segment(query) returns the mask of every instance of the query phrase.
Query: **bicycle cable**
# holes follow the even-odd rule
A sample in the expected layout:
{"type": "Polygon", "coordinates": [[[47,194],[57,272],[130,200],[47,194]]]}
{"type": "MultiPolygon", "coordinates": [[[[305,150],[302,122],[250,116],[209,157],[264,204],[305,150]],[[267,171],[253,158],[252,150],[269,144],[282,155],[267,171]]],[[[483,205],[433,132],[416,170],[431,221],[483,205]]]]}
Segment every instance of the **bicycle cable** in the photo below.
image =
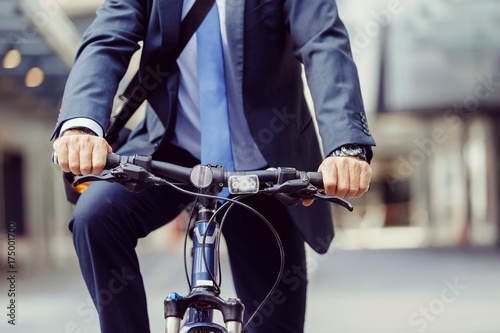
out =
{"type": "MultiPolygon", "coordinates": [[[[183,189],[174,184],[163,179],[162,185],[167,185],[187,195],[196,196],[191,211],[187,227],[188,229],[184,238],[184,270],[189,289],[191,291],[192,286],[187,265],[187,241],[189,229],[191,228],[195,207],[199,200],[199,196],[210,198],[214,198],[226,201],[214,214],[209,221],[207,228],[207,231],[211,223],[213,223],[216,215],[220,213],[221,209],[229,203],[235,203],[242,204],[238,200],[249,195],[241,195],[233,199],[199,193],[183,189]]],[[[220,286],[222,277],[220,263],[220,230],[216,237],[218,242],[217,253],[217,261],[219,272],[219,280],[218,284],[208,266],[208,264],[205,251],[202,251],[203,259],[206,269],[215,287],[217,293],[220,293],[220,286]]],[[[207,232],[204,233],[202,246],[205,248],[207,232]]],[[[225,217],[229,210],[229,209],[224,214],[225,217]]],[[[223,217],[222,222],[226,219],[223,217]]],[[[247,205],[241,204],[245,207],[247,205]]]]}
{"type": "MultiPolygon", "coordinates": [[[[276,240],[279,248],[280,256],[280,269],[274,284],[266,296],[256,309],[252,314],[242,330],[243,333],[256,316],[262,309],[272,296],[277,289],[283,275],[285,258],[284,249],[279,235],[274,227],[267,218],[266,218],[259,212],[252,207],[239,201],[235,202],[226,201],[212,217],[208,223],[214,223],[213,219],[217,213],[219,213],[223,209],[225,205],[230,205],[224,214],[220,224],[217,238],[218,242],[218,246],[220,246],[220,239],[223,226],[229,211],[235,204],[237,204],[247,209],[261,219],[269,228],[276,240]]],[[[240,200],[251,195],[241,195],[233,199],[235,200],[240,200]]],[[[205,253],[203,253],[204,264],[208,267],[208,262],[207,264],[205,253]]],[[[214,284],[216,280],[207,268],[214,284]]],[[[203,247],[204,246],[206,234],[205,232],[203,247]]],[[[220,291],[220,284],[217,289],[220,291]]],[[[220,258],[219,260],[219,269],[220,267],[220,258]]]]}
{"type": "MultiPolygon", "coordinates": [[[[214,218],[228,205],[229,205],[228,209],[224,212],[223,216],[219,225],[219,229],[216,236],[217,245],[216,254],[216,265],[218,265],[218,273],[219,281],[217,281],[211,272],[209,268],[205,252],[203,252],[203,260],[207,271],[211,279],[216,287],[217,293],[220,293],[220,288],[222,281],[222,276],[220,262],[220,248],[221,232],[223,224],[229,212],[234,205],[234,203],[229,202],[225,202],[222,206],[217,209],[208,222],[207,231],[212,223],[216,223],[214,218]]],[[[206,243],[207,232],[205,232],[202,243],[203,249],[206,243]]],[[[234,200],[240,200],[250,195],[241,195],[234,198],[234,200]]]]}
{"type": "Polygon", "coordinates": [[[278,233],[274,227],[267,218],[265,218],[260,212],[249,206],[247,204],[245,208],[247,208],[256,215],[263,221],[264,221],[272,233],[276,240],[279,248],[280,256],[280,266],[279,271],[274,284],[266,296],[253,313],[250,317],[245,325],[242,330],[243,333],[249,325],[254,319],[264,306],[270,299],[275,292],[283,276],[284,270],[285,261],[285,257],[283,245],[278,233]]]}
{"type": "Polygon", "coordinates": [[[244,332],[248,326],[255,317],[262,309],[264,305],[268,302],[274,292],[276,291],[280,281],[281,281],[284,271],[285,257],[284,253],[284,249],[280,238],[276,230],[272,225],[262,214],[252,207],[237,200],[230,198],[221,197],[213,195],[198,193],[183,189],[163,179],[163,185],[167,185],[177,190],[182,193],[192,196],[209,198],[226,201],[221,207],[230,202],[241,206],[247,209],[266,223],[269,228],[273,234],[277,242],[279,248],[280,256],[280,267],[279,272],[274,284],[269,292],[261,303],[251,316],[241,331],[244,332]]]}
{"type": "MultiPolygon", "coordinates": [[[[220,263],[220,246],[221,242],[220,241],[222,234],[222,229],[229,212],[235,204],[231,203],[221,219],[220,225],[217,236],[219,240],[217,247],[218,260],[220,263]]],[[[219,267],[219,286],[221,285],[222,281],[222,276],[220,266],[219,267]]],[[[248,197],[250,195],[241,195],[235,198],[237,200],[241,200],[244,198],[248,197]]],[[[222,206],[221,209],[223,208],[222,206]]]]}
{"type": "Polygon", "coordinates": [[[184,259],[184,267],[186,278],[189,288],[190,291],[192,287],[191,282],[191,278],[190,280],[187,264],[187,240],[191,226],[194,214],[195,208],[198,202],[198,198],[197,196],[193,202],[193,205],[190,212],[188,223],[186,227],[186,232],[184,238],[184,249],[183,253],[184,259]]]}

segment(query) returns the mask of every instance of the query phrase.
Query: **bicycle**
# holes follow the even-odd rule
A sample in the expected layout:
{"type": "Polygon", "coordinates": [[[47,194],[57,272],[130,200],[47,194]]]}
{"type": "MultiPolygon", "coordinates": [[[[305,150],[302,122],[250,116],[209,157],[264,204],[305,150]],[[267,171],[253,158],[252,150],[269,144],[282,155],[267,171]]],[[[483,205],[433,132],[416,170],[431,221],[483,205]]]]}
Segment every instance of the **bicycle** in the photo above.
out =
{"type": "MultiPolygon", "coordinates": [[[[284,253],[280,238],[269,221],[257,211],[243,203],[239,200],[249,195],[260,194],[274,195],[286,205],[297,205],[302,198],[326,200],[342,206],[352,212],[353,208],[350,203],[340,198],[323,194],[317,189],[323,186],[321,173],[298,171],[292,168],[272,168],[265,170],[238,172],[225,172],[223,166],[197,165],[192,168],[183,167],[169,163],[152,160],[151,156],[140,155],[126,156],[111,154],[107,157],[106,169],[110,171],[101,175],[89,175],[77,177],[73,185],[94,181],[106,181],[120,184],[130,191],[140,191],[152,185],[168,185],[179,191],[196,197],[191,213],[190,221],[195,220],[192,229],[188,226],[185,237],[184,262],[190,292],[185,297],[173,292],[164,300],[165,333],[242,333],[275,291],[282,277],[284,268],[284,253]],[[280,251],[281,261],[280,269],[274,285],[244,326],[243,321],[244,306],[240,300],[236,298],[225,300],[220,297],[220,263],[219,252],[221,232],[227,213],[233,205],[242,205],[267,224],[275,236],[280,251]],[[191,234],[193,243],[191,280],[189,277],[186,256],[187,233],[191,234]],[[213,310],[221,311],[225,327],[213,322],[213,310]],[[232,199],[218,196],[224,187],[228,187],[230,193],[237,196],[232,199]],[[164,178],[172,179],[195,188],[197,192],[185,189],[164,178]],[[219,224],[215,218],[225,208],[227,208],[219,224]],[[225,201],[218,209],[218,200],[225,201]],[[186,322],[181,323],[188,311],[186,322]]],[[[57,156],[53,156],[53,161],[57,164],[57,156]]]]}

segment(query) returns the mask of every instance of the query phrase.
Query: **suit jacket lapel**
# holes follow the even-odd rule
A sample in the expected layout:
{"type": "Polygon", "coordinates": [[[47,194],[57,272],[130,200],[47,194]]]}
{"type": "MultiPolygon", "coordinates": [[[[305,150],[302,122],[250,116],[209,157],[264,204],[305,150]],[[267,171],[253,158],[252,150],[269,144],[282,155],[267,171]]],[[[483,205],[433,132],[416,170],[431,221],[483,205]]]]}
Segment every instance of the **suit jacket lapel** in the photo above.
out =
{"type": "Polygon", "coordinates": [[[162,43],[161,42],[162,47],[161,54],[164,54],[170,50],[178,45],[180,24],[182,9],[183,0],[157,0],[158,11],[160,16],[160,23],[162,43]]]}
{"type": "Polygon", "coordinates": [[[232,67],[234,71],[235,80],[239,96],[242,100],[243,61],[244,53],[244,20],[245,0],[226,0],[226,20],[227,38],[231,56],[232,67]]]}

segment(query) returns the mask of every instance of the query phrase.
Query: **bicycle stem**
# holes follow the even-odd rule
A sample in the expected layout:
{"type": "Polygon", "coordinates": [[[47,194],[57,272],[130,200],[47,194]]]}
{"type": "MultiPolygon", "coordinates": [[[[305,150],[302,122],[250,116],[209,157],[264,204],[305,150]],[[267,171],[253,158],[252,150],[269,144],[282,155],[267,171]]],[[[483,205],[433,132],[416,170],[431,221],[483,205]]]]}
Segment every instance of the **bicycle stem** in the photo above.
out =
{"type": "MultiPolygon", "coordinates": [[[[184,317],[185,311],[189,309],[189,317],[188,321],[193,328],[202,328],[212,322],[213,309],[220,310],[228,328],[227,332],[234,333],[240,333],[242,324],[244,307],[240,300],[234,299],[224,300],[218,296],[219,290],[217,283],[219,264],[217,260],[219,223],[214,218],[218,202],[216,198],[199,197],[199,206],[194,208],[198,212],[193,231],[193,263],[191,277],[191,292],[184,298],[176,295],[168,297],[165,301],[166,332],[179,332],[180,318],[184,317]]],[[[220,187],[216,184],[199,190],[201,194],[217,195],[220,187]]],[[[183,332],[189,325],[183,328],[183,332]]],[[[214,324],[214,328],[219,326],[214,324]]]]}

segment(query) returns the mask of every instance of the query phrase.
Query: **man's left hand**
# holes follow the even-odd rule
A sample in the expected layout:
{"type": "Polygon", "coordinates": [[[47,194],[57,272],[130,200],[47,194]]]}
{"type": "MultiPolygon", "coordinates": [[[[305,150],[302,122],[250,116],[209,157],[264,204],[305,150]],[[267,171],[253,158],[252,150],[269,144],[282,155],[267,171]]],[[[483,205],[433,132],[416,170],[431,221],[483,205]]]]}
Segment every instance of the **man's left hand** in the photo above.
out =
{"type": "MultiPolygon", "coordinates": [[[[370,166],[367,162],[355,157],[339,156],[334,157],[328,157],[323,161],[318,170],[318,171],[323,173],[324,190],[326,195],[331,195],[346,199],[361,196],[367,191],[370,183],[372,171],[370,166]]],[[[309,199],[303,199],[302,202],[304,206],[308,206],[312,204],[313,200],[309,199]]]]}

